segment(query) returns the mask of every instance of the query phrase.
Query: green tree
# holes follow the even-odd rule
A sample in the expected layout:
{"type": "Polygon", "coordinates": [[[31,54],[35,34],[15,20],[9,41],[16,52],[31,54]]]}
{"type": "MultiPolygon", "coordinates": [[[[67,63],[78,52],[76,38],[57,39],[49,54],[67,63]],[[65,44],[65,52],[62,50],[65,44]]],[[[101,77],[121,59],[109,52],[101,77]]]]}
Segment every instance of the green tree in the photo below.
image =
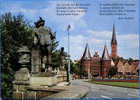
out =
{"type": "Polygon", "coordinates": [[[33,37],[33,31],[31,26],[24,20],[22,15],[12,16],[11,13],[7,13],[5,14],[0,16],[0,30],[2,38],[1,41],[2,39],[1,53],[2,59],[1,74],[2,86],[1,91],[2,89],[2,98],[7,98],[12,96],[12,82],[14,78],[13,76],[14,76],[15,71],[19,70],[19,68],[17,62],[18,58],[17,53],[17,51],[21,46],[26,45],[30,48],[31,48],[32,41],[33,37]]]}
{"type": "Polygon", "coordinates": [[[86,76],[87,75],[82,66],[81,61],[81,60],[75,63],[72,63],[71,66],[71,73],[79,75],[81,77],[82,76],[86,76]]]}
{"type": "MultiPolygon", "coordinates": [[[[60,67],[61,60],[60,56],[60,52],[62,51],[56,49],[52,54],[52,65],[53,69],[59,67],[60,67]]],[[[66,61],[67,54],[68,53],[64,52],[64,60],[66,61]]]]}
{"type": "Polygon", "coordinates": [[[117,74],[117,67],[115,66],[116,67],[111,67],[109,70],[108,76],[111,77],[112,77],[117,74]]]}
{"type": "Polygon", "coordinates": [[[74,63],[72,63],[71,72],[72,73],[76,73],[74,74],[80,75],[80,63],[78,62],[74,63]]]}
{"type": "Polygon", "coordinates": [[[129,58],[128,61],[129,65],[130,64],[134,61],[132,58],[129,58]]]}

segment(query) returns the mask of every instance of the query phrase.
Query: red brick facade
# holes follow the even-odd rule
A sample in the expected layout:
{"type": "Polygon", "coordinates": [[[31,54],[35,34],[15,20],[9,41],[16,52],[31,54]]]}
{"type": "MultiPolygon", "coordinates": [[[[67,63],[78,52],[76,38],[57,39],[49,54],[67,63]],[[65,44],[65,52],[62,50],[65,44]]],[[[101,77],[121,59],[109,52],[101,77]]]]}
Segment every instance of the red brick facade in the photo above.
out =
{"type": "Polygon", "coordinates": [[[91,77],[99,77],[97,76],[102,77],[107,77],[108,75],[109,70],[111,67],[111,60],[109,56],[108,51],[105,45],[104,48],[102,56],[102,61],[101,59],[97,52],[96,51],[92,58],[90,55],[89,50],[89,49],[87,45],[86,46],[83,56],[81,60],[82,63],[81,63],[84,70],[88,75],[89,73],[91,77]]]}
{"type": "Polygon", "coordinates": [[[108,77],[108,73],[111,67],[111,60],[102,60],[101,68],[102,68],[101,72],[101,76],[105,78],[106,77],[108,77]]]}
{"type": "Polygon", "coordinates": [[[91,64],[91,60],[83,60],[82,62],[82,66],[85,72],[88,73],[88,68],[90,68],[91,64]]]}
{"type": "Polygon", "coordinates": [[[116,44],[112,44],[111,47],[111,58],[116,59],[117,57],[117,45],[116,44]]]}
{"type": "Polygon", "coordinates": [[[107,48],[105,44],[102,56],[101,67],[101,75],[103,78],[108,76],[108,73],[111,67],[111,61],[107,48]]]}
{"type": "Polygon", "coordinates": [[[97,51],[96,53],[95,51],[95,53],[92,58],[91,61],[91,65],[90,70],[91,76],[100,76],[101,72],[100,73],[101,65],[100,58],[97,51]]]}

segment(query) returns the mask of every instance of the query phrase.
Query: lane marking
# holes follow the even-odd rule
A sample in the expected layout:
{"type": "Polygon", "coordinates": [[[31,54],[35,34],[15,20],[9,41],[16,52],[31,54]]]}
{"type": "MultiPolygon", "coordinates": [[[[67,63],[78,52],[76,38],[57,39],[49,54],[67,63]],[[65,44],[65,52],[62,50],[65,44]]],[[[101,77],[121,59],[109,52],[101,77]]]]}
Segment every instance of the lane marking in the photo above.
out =
{"type": "Polygon", "coordinates": [[[132,94],[128,94],[129,96],[133,96],[138,97],[138,95],[132,94]]]}
{"type": "Polygon", "coordinates": [[[101,95],[101,97],[108,99],[113,99],[107,96],[101,95]]]}

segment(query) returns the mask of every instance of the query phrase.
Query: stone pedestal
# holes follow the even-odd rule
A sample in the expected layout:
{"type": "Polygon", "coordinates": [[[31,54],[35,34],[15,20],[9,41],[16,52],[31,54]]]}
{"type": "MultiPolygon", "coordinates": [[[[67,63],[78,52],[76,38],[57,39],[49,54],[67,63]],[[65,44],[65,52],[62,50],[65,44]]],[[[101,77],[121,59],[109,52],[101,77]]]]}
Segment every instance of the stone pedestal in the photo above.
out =
{"type": "Polygon", "coordinates": [[[58,72],[57,79],[58,84],[59,82],[63,82],[67,81],[67,74],[66,70],[62,69],[58,72]]]}
{"type": "Polygon", "coordinates": [[[30,80],[30,85],[33,86],[53,86],[57,84],[56,77],[57,76],[51,76],[53,77],[49,76],[51,77],[31,77],[30,80]]]}
{"type": "Polygon", "coordinates": [[[23,94],[25,94],[27,90],[26,87],[27,86],[29,86],[29,80],[30,76],[29,72],[27,68],[21,68],[20,70],[16,72],[15,77],[15,81],[13,81],[13,98],[17,99],[21,99],[22,97],[22,99],[26,96],[23,94]]]}
{"type": "Polygon", "coordinates": [[[41,72],[41,60],[40,51],[35,49],[33,49],[31,53],[31,64],[32,65],[31,68],[32,66],[31,71],[33,74],[36,73],[41,72]]]}
{"type": "Polygon", "coordinates": [[[40,72],[36,74],[32,74],[32,76],[30,76],[30,74],[27,68],[21,68],[20,70],[16,72],[15,76],[15,80],[13,82],[13,98],[16,99],[23,99],[21,100],[30,99],[36,99],[36,97],[40,97],[48,95],[50,95],[50,93],[49,92],[40,92],[42,91],[38,89],[38,87],[41,88],[45,88],[46,90],[47,91],[47,88],[53,86],[57,84],[57,76],[55,75],[56,74],[49,71],[45,72],[40,72]],[[30,87],[35,87],[35,90],[31,90],[27,88],[30,87]]]}
{"type": "Polygon", "coordinates": [[[48,72],[41,72],[37,74],[33,74],[30,78],[29,82],[30,84],[30,86],[53,86],[57,84],[57,78],[56,74],[50,71],[46,71],[48,72]]]}

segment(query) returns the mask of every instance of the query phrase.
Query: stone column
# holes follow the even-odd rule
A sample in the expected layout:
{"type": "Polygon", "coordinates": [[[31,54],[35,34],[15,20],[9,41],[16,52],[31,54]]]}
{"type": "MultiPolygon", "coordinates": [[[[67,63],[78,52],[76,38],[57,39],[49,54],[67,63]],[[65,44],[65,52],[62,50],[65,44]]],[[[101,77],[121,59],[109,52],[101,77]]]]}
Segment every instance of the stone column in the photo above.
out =
{"type": "Polygon", "coordinates": [[[33,49],[31,53],[31,64],[32,62],[31,66],[32,64],[31,72],[33,73],[37,73],[41,71],[41,60],[40,51],[38,50],[33,49]]]}

